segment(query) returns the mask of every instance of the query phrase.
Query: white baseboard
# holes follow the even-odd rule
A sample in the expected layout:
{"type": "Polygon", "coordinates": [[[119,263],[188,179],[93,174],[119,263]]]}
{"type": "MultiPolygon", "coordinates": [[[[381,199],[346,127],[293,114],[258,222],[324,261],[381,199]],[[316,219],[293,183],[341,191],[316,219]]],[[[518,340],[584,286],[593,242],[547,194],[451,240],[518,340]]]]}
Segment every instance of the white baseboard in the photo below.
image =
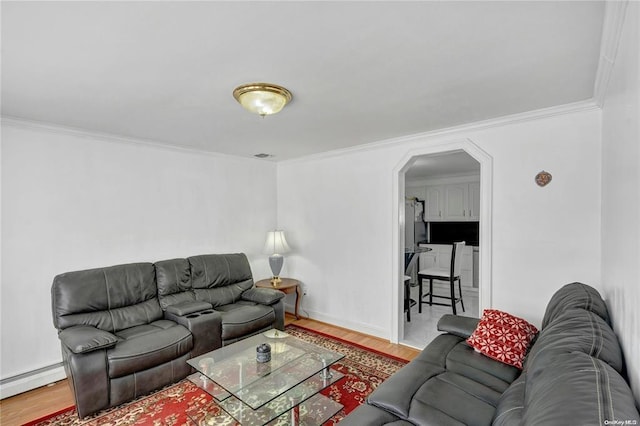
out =
{"type": "Polygon", "coordinates": [[[61,380],[67,378],[63,366],[59,364],[52,366],[43,368],[6,379],[0,381],[0,399],[4,399],[15,395],[41,387],[61,380]]]}
{"type": "Polygon", "coordinates": [[[309,311],[305,309],[304,312],[300,312],[300,314],[308,315],[308,318],[351,330],[377,337],[384,339],[389,339],[388,330],[372,326],[358,322],[346,321],[342,318],[338,318],[314,311],[309,311]]]}

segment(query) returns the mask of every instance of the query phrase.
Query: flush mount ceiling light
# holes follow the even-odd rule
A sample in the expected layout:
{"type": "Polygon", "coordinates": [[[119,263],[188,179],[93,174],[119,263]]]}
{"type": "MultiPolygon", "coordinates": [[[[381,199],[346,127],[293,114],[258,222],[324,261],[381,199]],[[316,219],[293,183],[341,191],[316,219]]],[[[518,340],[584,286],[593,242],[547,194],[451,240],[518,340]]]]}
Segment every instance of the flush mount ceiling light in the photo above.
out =
{"type": "Polygon", "coordinates": [[[250,83],[237,87],[233,92],[234,98],[246,109],[251,112],[258,114],[262,116],[274,114],[280,111],[292,98],[291,92],[285,88],[274,84],[264,83],[250,83]]]}

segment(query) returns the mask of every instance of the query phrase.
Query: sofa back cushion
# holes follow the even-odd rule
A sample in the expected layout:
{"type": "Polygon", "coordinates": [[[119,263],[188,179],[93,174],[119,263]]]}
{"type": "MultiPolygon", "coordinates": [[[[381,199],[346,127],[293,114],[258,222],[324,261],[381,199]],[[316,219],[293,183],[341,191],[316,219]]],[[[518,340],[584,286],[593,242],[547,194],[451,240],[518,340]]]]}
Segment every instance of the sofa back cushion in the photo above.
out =
{"type": "Polygon", "coordinates": [[[136,263],[109,267],[64,273],[55,277],[52,286],[52,309],[54,326],[60,330],[77,325],[88,325],[110,332],[114,332],[138,325],[147,324],[162,318],[162,311],[158,302],[154,268],[152,263],[136,263]]]}
{"type": "Polygon", "coordinates": [[[209,288],[222,287],[246,280],[252,279],[251,269],[245,254],[241,253],[236,253],[232,254],[214,254],[194,256],[187,258],[191,266],[192,280],[193,289],[204,289],[209,288]]]}
{"type": "Polygon", "coordinates": [[[233,254],[219,254],[194,256],[188,258],[191,268],[191,282],[196,299],[210,303],[215,307],[236,302],[244,291],[253,287],[253,280],[249,263],[245,255],[241,253],[233,254]]]}
{"type": "Polygon", "coordinates": [[[581,352],[604,361],[618,372],[623,372],[623,355],[617,337],[611,327],[599,316],[590,311],[582,309],[569,309],[560,315],[541,332],[526,358],[525,367],[529,370],[544,369],[561,353],[581,352]]]}
{"type": "Polygon", "coordinates": [[[566,310],[575,308],[588,310],[600,316],[607,324],[611,324],[610,319],[606,305],[598,291],[591,287],[581,283],[575,282],[564,286],[554,294],[548,304],[543,318],[542,327],[543,329],[566,310]]]}
{"type": "Polygon", "coordinates": [[[606,363],[581,352],[560,354],[534,377],[531,377],[530,372],[526,370],[526,386],[521,425],[559,425],[564,424],[589,425],[623,424],[615,422],[628,420],[637,421],[639,416],[631,390],[623,377],[606,363]]]}
{"type": "Polygon", "coordinates": [[[156,276],[158,295],[160,304],[163,310],[166,310],[168,306],[175,305],[186,302],[195,301],[195,295],[193,292],[191,284],[191,273],[190,264],[187,259],[178,258],[169,260],[159,261],[154,264],[156,276]]]}

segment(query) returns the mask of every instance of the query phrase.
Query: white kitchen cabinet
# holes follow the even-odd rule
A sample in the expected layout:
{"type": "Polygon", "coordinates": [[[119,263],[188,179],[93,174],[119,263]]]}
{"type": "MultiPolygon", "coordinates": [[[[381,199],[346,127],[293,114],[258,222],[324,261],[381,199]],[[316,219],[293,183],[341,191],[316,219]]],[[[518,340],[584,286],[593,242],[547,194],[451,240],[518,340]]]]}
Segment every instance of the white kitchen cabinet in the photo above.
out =
{"type": "Polygon", "coordinates": [[[425,189],[425,221],[440,221],[444,220],[443,217],[444,201],[445,195],[443,186],[427,186],[425,189]]]}
{"type": "Polygon", "coordinates": [[[445,194],[445,216],[447,221],[465,221],[468,219],[467,215],[469,202],[468,204],[469,184],[452,184],[444,186],[445,194]]]}
{"type": "Polygon", "coordinates": [[[480,195],[480,186],[479,182],[472,182],[470,183],[462,183],[439,185],[432,185],[426,186],[424,191],[426,204],[425,209],[425,221],[479,221],[480,195]]]}
{"type": "Polygon", "coordinates": [[[480,182],[474,182],[469,184],[469,220],[475,221],[479,221],[480,217],[480,182]]]}

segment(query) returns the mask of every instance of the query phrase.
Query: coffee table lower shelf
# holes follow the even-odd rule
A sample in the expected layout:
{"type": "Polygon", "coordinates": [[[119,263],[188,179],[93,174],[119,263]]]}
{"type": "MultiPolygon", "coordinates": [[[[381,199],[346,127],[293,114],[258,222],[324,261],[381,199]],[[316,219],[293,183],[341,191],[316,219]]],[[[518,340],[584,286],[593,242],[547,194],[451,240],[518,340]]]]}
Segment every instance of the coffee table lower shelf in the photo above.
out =
{"type": "MultiPolygon", "coordinates": [[[[344,375],[331,369],[331,377],[324,378],[320,372],[259,408],[255,410],[224,390],[214,382],[200,373],[194,373],[187,378],[214,397],[215,403],[231,417],[242,425],[259,426],[268,425],[272,426],[291,425],[317,426],[324,423],[341,410],[344,406],[319,393],[320,391],[341,379],[344,375]]],[[[197,426],[229,424],[223,422],[221,418],[224,414],[207,407],[196,409],[188,410],[186,414],[197,426]]]]}

